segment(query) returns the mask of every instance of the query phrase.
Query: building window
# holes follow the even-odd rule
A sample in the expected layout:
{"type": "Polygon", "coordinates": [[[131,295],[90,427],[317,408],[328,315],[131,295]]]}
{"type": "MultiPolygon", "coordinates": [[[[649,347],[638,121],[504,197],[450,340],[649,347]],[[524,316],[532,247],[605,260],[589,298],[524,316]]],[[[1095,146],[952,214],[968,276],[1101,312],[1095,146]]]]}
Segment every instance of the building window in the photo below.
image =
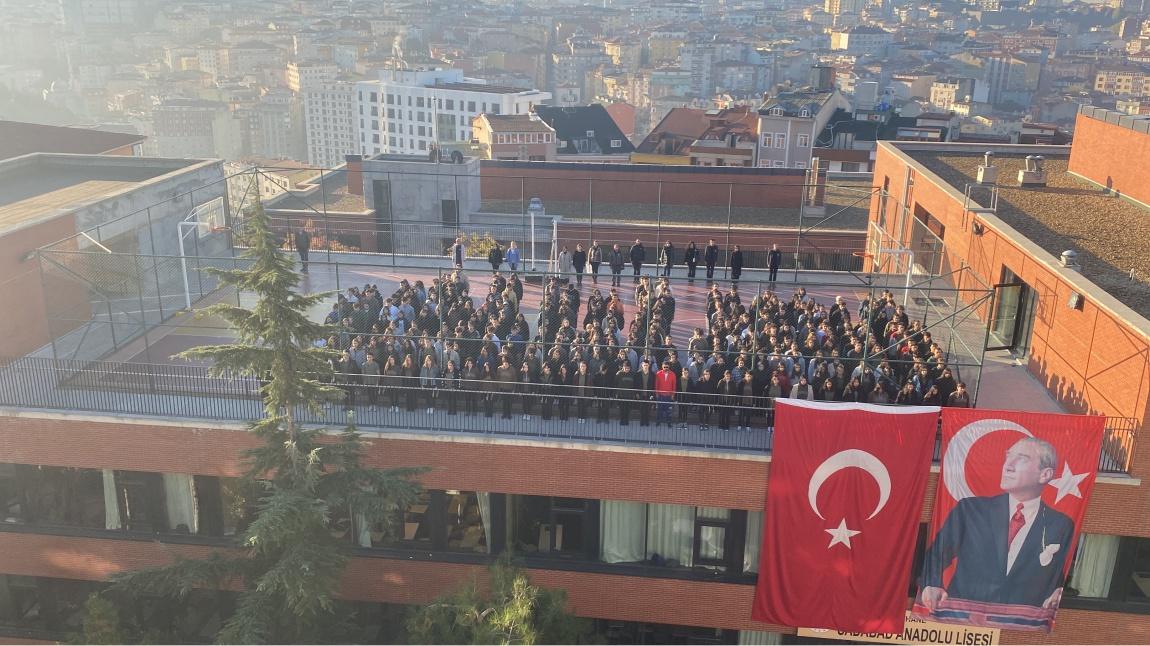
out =
{"type": "Polygon", "coordinates": [[[469,101],[467,104],[467,112],[472,113],[476,112],[476,102],[474,101],[469,101]]]}
{"type": "Polygon", "coordinates": [[[780,149],[786,147],[786,143],[787,137],[785,133],[776,133],[774,138],[775,148],[780,149]]]}
{"type": "Polygon", "coordinates": [[[379,124],[378,120],[373,119],[371,122],[371,130],[379,130],[379,124]]]}
{"type": "Polygon", "coordinates": [[[418,136],[423,137],[423,136],[427,136],[426,133],[426,127],[421,125],[417,127],[418,136]]]}
{"type": "Polygon", "coordinates": [[[804,162],[796,162],[795,164],[795,168],[798,169],[805,169],[808,165],[804,162]]]}
{"type": "Polygon", "coordinates": [[[517,552],[542,556],[573,558],[584,560],[594,560],[598,554],[599,532],[599,501],[586,499],[540,496],[514,495],[508,497],[508,509],[511,531],[509,538],[514,541],[517,552]]]}
{"type": "Polygon", "coordinates": [[[494,115],[499,115],[500,113],[500,108],[499,106],[495,104],[491,104],[490,109],[490,113],[494,115]]]}
{"type": "Polygon", "coordinates": [[[773,140],[772,133],[766,133],[762,135],[762,147],[767,148],[771,147],[773,140]]]}
{"type": "MultiPolygon", "coordinates": [[[[744,534],[750,535],[745,514],[724,509],[679,505],[605,500],[600,502],[599,560],[608,563],[642,563],[671,568],[685,568],[700,567],[738,572],[744,571],[744,534]]],[[[761,516],[756,529],[761,532],[761,516]]]]}
{"type": "Polygon", "coordinates": [[[378,93],[376,92],[371,92],[370,95],[370,102],[373,103],[377,103],[378,101],[378,93]]]}
{"type": "Polygon", "coordinates": [[[585,134],[586,134],[586,137],[591,138],[595,136],[595,131],[593,130],[587,130],[585,134]]]}
{"type": "Polygon", "coordinates": [[[616,139],[612,139],[610,143],[611,147],[614,148],[621,148],[621,140],[616,139]]]}
{"type": "Polygon", "coordinates": [[[497,135],[496,136],[496,143],[499,144],[506,144],[506,135],[504,134],[499,134],[497,135]]]}
{"type": "Polygon", "coordinates": [[[446,109],[449,110],[454,110],[455,108],[455,101],[452,99],[447,99],[446,102],[446,109]]]}
{"type": "Polygon", "coordinates": [[[805,148],[810,146],[810,136],[806,134],[797,134],[797,146],[805,148]]]}
{"type": "Polygon", "coordinates": [[[783,111],[781,107],[775,107],[771,109],[770,113],[775,116],[779,116],[783,115],[783,111]]]}
{"type": "Polygon", "coordinates": [[[427,144],[426,142],[421,140],[420,142],[419,140],[419,150],[423,151],[427,149],[427,144]]]}
{"type": "Polygon", "coordinates": [[[806,118],[810,117],[810,111],[805,109],[800,112],[800,116],[804,118],[806,118]]]}
{"type": "Polygon", "coordinates": [[[388,145],[392,147],[396,147],[396,137],[392,136],[388,136],[388,145]]]}
{"type": "Polygon", "coordinates": [[[421,108],[425,107],[424,106],[424,98],[422,97],[416,97],[416,107],[421,108]]]}
{"type": "Polygon", "coordinates": [[[772,162],[773,167],[780,168],[784,168],[785,166],[785,161],[783,160],[773,160],[773,164],[772,162]]]}
{"type": "Polygon", "coordinates": [[[372,143],[376,144],[380,143],[380,135],[378,134],[373,134],[372,137],[372,143]]]}

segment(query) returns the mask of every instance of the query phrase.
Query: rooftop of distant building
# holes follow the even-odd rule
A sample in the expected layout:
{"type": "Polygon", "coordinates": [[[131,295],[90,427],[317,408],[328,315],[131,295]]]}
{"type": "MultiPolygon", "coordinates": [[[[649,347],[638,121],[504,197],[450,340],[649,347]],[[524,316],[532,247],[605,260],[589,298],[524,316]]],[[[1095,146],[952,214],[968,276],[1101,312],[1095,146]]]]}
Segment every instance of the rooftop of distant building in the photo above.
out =
{"type": "Polygon", "coordinates": [[[37,154],[24,156],[0,162],[0,233],[43,221],[81,207],[133,189],[144,183],[175,171],[205,162],[198,160],[184,160],[114,156],[51,154],[37,154]]]}
{"type": "Polygon", "coordinates": [[[515,87],[464,82],[448,82],[437,84],[431,87],[439,89],[496,94],[509,94],[532,93],[539,92],[537,90],[515,87]]]}
{"type": "MultiPolygon", "coordinates": [[[[1146,240],[1150,234],[1146,223],[1150,221],[1150,210],[1131,201],[1104,194],[1098,186],[1067,172],[1070,148],[1066,146],[1064,155],[1046,153],[1044,166],[1048,179],[1046,187],[1020,187],[1017,172],[1025,167],[1026,148],[1005,147],[1003,152],[996,151],[994,164],[999,167],[997,218],[1001,220],[1057,258],[1066,250],[1075,250],[1084,276],[1143,316],[1150,317],[1150,257],[1138,241],[1146,240]]],[[[978,167],[984,163],[980,152],[952,152],[935,146],[928,150],[905,146],[904,151],[960,193],[976,181],[978,167]]],[[[985,206],[989,206],[989,188],[978,186],[973,189],[972,199],[985,206]]]]}
{"type": "Polygon", "coordinates": [[[33,153],[104,154],[137,144],[145,140],[146,136],[81,128],[55,126],[15,121],[0,120],[0,161],[33,153]]]}

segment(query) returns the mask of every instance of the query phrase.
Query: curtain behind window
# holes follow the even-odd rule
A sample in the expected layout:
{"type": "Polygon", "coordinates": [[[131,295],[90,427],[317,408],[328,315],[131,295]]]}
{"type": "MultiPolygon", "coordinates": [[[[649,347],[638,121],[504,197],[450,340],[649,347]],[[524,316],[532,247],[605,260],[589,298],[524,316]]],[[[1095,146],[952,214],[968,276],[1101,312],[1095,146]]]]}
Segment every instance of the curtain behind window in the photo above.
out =
{"type": "Polygon", "coordinates": [[[105,527],[109,530],[117,530],[122,529],[122,523],[119,510],[119,505],[114,470],[108,469],[102,469],[103,487],[103,492],[105,511],[105,527]]]}
{"type": "Polygon", "coordinates": [[[748,630],[740,630],[737,643],[741,646],[773,646],[782,644],[782,633],[772,632],[748,630]]]}
{"type": "Polygon", "coordinates": [[[492,540],[491,527],[491,515],[490,494],[487,492],[476,492],[477,501],[481,517],[481,521],[483,526],[485,544],[487,553],[491,553],[492,548],[491,544],[492,540]]]}
{"type": "Polygon", "coordinates": [[[185,525],[189,533],[194,534],[198,533],[198,527],[193,476],[186,474],[174,474],[164,473],[162,476],[168,520],[169,529],[174,530],[181,525],[185,525]]]}
{"type": "Polygon", "coordinates": [[[646,504],[638,502],[602,500],[600,504],[600,559],[605,563],[640,562],[645,559],[646,504]]]}
{"type": "Polygon", "coordinates": [[[691,506],[652,503],[648,505],[646,554],[649,559],[655,553],[668,560],[675,559],[680,566],[691,567],[692,562],[695,508],[691,506]]]}
{"type": "Polygon", "coordinates": [[[1108,597],[1111,585],[1120,540],[1120,536],[1091,534],[1081,534],[1076,559],[1069,578],[1069,585],[1077,590],[1080,597],[1103,598],[1108,597]]]}
{"type": "Polygon", "coordinates": [[[747,517],[747,522],[745,540],[743,572],[758,572],[761,546],[761,539],[763,528],[763,511],[749,511],[747,517]]]}

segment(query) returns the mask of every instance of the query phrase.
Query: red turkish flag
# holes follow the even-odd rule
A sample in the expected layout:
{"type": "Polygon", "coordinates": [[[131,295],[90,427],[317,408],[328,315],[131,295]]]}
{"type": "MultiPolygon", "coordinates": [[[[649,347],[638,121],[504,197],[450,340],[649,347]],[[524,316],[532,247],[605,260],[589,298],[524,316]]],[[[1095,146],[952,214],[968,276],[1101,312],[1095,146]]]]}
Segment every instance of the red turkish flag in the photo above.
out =
{"type": "Polygon", "coordinates": [[[752,618],[780,625],[869,633],[902,633],[915,544],[939,417],[939,407],[892,407],[779,399],[776,405],[774,444],[769,477],[760,565],[752,618]]]}
{"type": "Polygon", "coordinates": [[[946,409],[943,413],[942,463],[930,535],[919,578],[920,587],[913,613],[939,622],[1050,632],[1060,603],[1066,576],[1073,561],[1078,534],[1096,478],[1105,422],[1105,417],[977,409],[946,409]]]}

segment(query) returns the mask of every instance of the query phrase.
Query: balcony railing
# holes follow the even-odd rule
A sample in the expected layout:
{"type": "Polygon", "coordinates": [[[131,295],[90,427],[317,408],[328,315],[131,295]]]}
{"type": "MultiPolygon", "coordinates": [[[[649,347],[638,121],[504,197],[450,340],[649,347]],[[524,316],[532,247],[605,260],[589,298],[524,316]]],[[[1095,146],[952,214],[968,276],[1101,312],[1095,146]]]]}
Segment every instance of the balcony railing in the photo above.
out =
{"type": "MultiPolygon", "coordinates": [[[[319,411],[297,410],[297,418],[306,424],[340,426],[351,417],[363,430],[565,441],[770,454],[773,436],[766,398],[745,399],[717,396],[677,395],[681,400],[665,405],[634,390],[595,387],[588,396],[578,396],[574,386],[536,386],[495,381],[441,383],[420,387],[418,377],[393,377],[400,385],[372,388],[361,385],[342,385],[355,393],[353,401],[333,402],[319,411]],[[629,423],[620,422],[625,409],[629,423]]],[[[241,422],[258,419],[262,414],[258,380],[250,377],[212,377],[205,366],[172,364],[164,365],[102,361],[81,362],[24,356],[6,363],[0,371],[0,405],[24,409],[41,409],[241,422]]],[[[1110,418],[1098,467],[1102,473],[1128,473],[1136,435],[1135,419],[1110,418]]],[[[934,460],[940,457],[940,441],[936,441],[934,460]]]]}

